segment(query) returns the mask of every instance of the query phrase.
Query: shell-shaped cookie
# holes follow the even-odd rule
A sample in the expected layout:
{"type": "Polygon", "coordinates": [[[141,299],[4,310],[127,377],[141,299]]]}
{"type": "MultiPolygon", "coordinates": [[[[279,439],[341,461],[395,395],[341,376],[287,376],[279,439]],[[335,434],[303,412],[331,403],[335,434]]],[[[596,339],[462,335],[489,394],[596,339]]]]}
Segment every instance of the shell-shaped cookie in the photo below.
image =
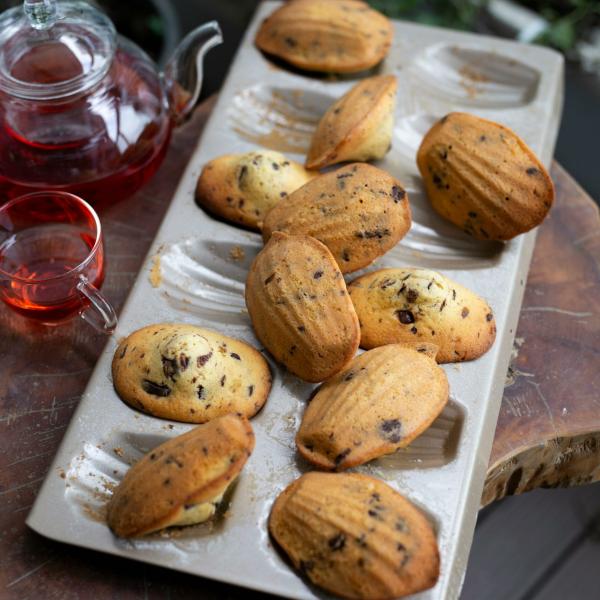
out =
{"type": "Polygon", "coordinates": [[[251,426],[245,418],[227,414],[162,444],[147,454],[129,470],[115,491],[108,506],[108,524],[115,534],[121,537],[136,537],[171,526],[188,525],[205,521],[213,515],[227,488],[241,471],[254,447],[254,436],[251,426]]]}
{"type": "Polygon", "coordinates": [[[400,182],[384,171],[368,164],[354,163],[317,177],[303,186],[280,203],[268,213],[262,228],[263,237],[266,242],[274,230],[296,235],[310,235],[325,244],[333,255],[343,273],[351,272],[366,266],[392,248],[409,230],[411,223],[411,213],[407,195],[400,182]]]}
{"type": "Polygon", "coordinates": [[[439,576],[439,552],[435,533],[427,518],[408,500],[385,483],[372,477],[356,473],[327,473],[309,472],[290,484],[276,499],[269,520],[269,532],[288,556],[294,566],[314,584],[343,598],[371,600],[391,599],[419,592],[435,585],[439,576]]]}
{"type": "Polygon", "coordinates": [[[392,75],[384,75],[366,79],[358,83],[332,105],[320,120],[312,139],[305,163],[308,169],[317,169],[343,161],[367,161],[383,158],[390,148],[392,138],[397,85],[396,77],[392,75]]]}
{"type": "Polygon", "coordinates": [[[235,224],[239,224],[252,229],[258,229],[258,225],[270,209],[274,207],[280,200],[303,185],[318,173],[306,171],[302,165],[287,158],[281,153],[268,150],[259,150],[243,154],[224,155],[212,160],[205,165],[199,178],[196,189],[196,202],[208,211],[235,224]]]}
{"type": "Polygon", "coordinates": [[[419,268],[388,268],[369,273],[353,281],[348,289],[361,323],[361,346],[368,349],[386,344],[397,343],[413,347],[424,342],[438,345],[437,361],[442,363],[472,360],[487,352],[495,340],[496,326],[493,313],[486,301],[465,287],[432,270],[419,268]]]}
{"type": "Polygon", "coordinates": [[[112,362],[113,383],[119,396],[131,406],[158,417],[193,423],[202,423],[231,412],[251,418],[262,408],[268,396],[271,385],[271,375],[267,361],[255,348],[243,342],[210,330],[190,325],[162,323],[148,326],[134,332],[120,342],[112,362]]]}
{"type": "Polygon", "coordinates": [[[380,13],[372,9],[364,2],[353,0],[340,0],[333,2],[318,0],[292,0],[275,11],[262,23],[255,40],[258,48],[287,62],[298,68],[311,71],[347,73],[369,69],[379,63],[387,54],[391,45],[393,32],[391,22],[380,13]]]}
{"type": "Polygon", "coordinates": [[[445,373],[432,358],[413,349],[392,344],[373,349],[358,356],[342,370],[323,384],[307,406],[296,439],[297,446],[302,456],[320,468],[344,470],[407,446],[428,427],[442,411],[448,400],[448,383],[445,373]]]}
{"type": "Polygon", "coordinates": [[[246,283],[246,303],[256,335],[273,356],[291,372],[305,381],[316,382],[326,379],[344,367],[356,353],[360,336],[357,316],[350,300],[342,274],[329,250],[320,242],[310,236],[291,236],[275,231],[269,241],[253,262],[246,283]]]}
{"type": "Polygon", "coordinates": [[[539,225],[547,214],[554,200],[554,186],[546,170],[531,149],[511,130],[497,123],[464,113],[450,113],[436,123],[425,136],[417,153],[417,163],[425,184],[428,197],[437,212],[475,238],[489,240],[508,240],[539,225]]]}

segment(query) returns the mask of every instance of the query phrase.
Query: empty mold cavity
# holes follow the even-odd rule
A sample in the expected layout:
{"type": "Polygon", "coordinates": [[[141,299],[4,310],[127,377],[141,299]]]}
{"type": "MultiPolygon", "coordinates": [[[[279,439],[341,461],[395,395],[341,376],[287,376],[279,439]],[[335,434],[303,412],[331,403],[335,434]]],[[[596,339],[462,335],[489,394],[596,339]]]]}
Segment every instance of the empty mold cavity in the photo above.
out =
{"type": "Polygon", "coordinates": [[[251,262],[262,247],[261,238],[257,235],[252,235],[253,240],[245,240],[238,243],[208,240],[204,238],[192,237],[166,246],[160,256],[160,289],[164,291],[169,302],[178,309],[200,315],[204,318],[231,325],[248,325],[244,296],[245,281],[251,262]]]}
{"type": "Polygon", "coordinates": [[[476,47],[440,44],[428,48],[420,54],[410,66],[411,77],[420,86],[447,102],[456,102],[480,107],[501,108],[525,106],[535,98],[540,80],[539,71],[517,60],[492,51],[482,50],[476,47]]]}
{"type": "Polygon", "coordinates": [[[413,171],[417,171],[416,160],[417,152],[424,136],[431,128],[443,115],[423,114],[414,114],[397,119],[394,127],[392,141],[392,148],[385,160],[389,162],[394,166],[399,163],[399,167],[413,171]]]}
{"type": "Polygon", "coordinates": [[[312,135],[321,117],[336,97],[308,90],[275,87],[259,84],[242,90],[235,95],[228,111],[229,124],[237,134],[246,140],[271,150],[304,154],[308,150],[312,135]]]}

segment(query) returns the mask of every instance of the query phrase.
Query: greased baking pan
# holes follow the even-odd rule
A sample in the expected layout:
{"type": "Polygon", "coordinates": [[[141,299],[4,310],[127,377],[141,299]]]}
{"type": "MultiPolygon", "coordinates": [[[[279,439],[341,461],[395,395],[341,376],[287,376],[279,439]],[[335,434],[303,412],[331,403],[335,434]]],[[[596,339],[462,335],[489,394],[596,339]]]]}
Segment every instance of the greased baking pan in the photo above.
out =
{"type": "MultiPolygon", "coordinates": [[[[294,436],[312,388],[270,362],[274,377],[272,392],[262,412],[252,420],[257,439],[256,448],[222,510],[212,522],[136,541],[116,540],[103,521],[106,500],[131,463],[155,445],[192,427],[137,413],[119,400],[111,385],[110,364],[117,340],[139,327],[161,321],[195,323],[257,345],[242,298],[247,268],[261,246],[260,236],[212,219],[194,204],[194,186],[203,165],[218,154],[247,151],[258,146],[279,150],[302,162],[315,123],[329,104],[353,85],[359,77],[315,78],[272,65],[253,45],[254,34],[262,19],[278,5],[275,1],[261,4],[245,36],[217,103],[125,307],[118,328],[99,361],[26,523],[48,538],[293,598],[325,597],[294,572],[270,542],[266,524],[272,502],[280,490],[309,467],[295,453],[294,436]]],[[[444,366],[450,383],[451,402],[434,425],[408,448],[356,469],[380,477],[424,509],[436,526],[441,554],[441,576],[436,586],[418,598],[457,598],[462,584],[535,234],[530,232],[506,244],[477,242],[436,216],[425,197],[414,158],[423,134],[438,118],[451,111],[468,111],[514,128],[549,167],[557,134],[562,102],[562,57],[551,50],[481,36],[395,22],[394,44],[386,60],[375,72],[397,74],[399,84],[393,145],[387,157],[378,164],[403,182],[409,194],[414,223],[407,237],[369,268],[409,265],[435,268],[478,293],[493,306],[498,328],[496,343],[487,354],[474,362],[444,366]]]]}

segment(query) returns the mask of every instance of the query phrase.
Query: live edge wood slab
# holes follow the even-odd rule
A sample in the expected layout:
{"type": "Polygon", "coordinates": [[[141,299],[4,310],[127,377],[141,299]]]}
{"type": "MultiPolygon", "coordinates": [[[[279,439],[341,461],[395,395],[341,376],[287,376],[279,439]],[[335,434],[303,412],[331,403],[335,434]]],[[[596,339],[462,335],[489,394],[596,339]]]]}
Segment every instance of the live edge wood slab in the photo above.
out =
{"type": "MultiPolygon", "coordinates": [[[[516,338],[514,356],[508,376],[481,504],[538,487],[566,486],[600,480],[600,222],[597,207],[560,166],[553,164],[552,175],[557,188],[557,202],[539,232],[516,338]]],[[[250,597],[252,593],[141,564],[137,564],[51,542],[26,529],[25,519],[106,340],[78,320],[54,329],[35,326],[0,305],[0,598],[75,598],[92,596],[104,598],[195,597],[209,598],[250,597]]],[[[105,233],[107,253],[107,276],[103,290],[116,308],[120,309],[139,270],[189,156],[215,103],[213,98],[200,106],[191,121],[176,132],[164,164],[149,185],[137,196],[119,204],[98,207],[105,233]]]]}

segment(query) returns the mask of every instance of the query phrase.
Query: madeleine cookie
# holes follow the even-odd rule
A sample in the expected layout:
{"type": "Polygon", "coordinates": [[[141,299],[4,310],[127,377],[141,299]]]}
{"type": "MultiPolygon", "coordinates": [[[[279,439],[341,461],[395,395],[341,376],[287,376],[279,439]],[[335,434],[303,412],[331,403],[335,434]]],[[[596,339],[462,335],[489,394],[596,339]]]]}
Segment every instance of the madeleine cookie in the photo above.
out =
{"type": "Polygon", "coordinates": [[[358,465],[407,446],[430,426],[446,405],[448,398],[448,383],[445,373],[432,358],[413,349],[393,344],[373,349],[358,356],[342,370],[323,384],[307,406],[296,439],[297,446],[302,456],[320,468],[342,470],[358,465]]]}
{"type": "Polygon", "coordinates": [[[409,346],[426,342],[438,346],[437,361],[442,363],[472,360],[487,352],[495,340],[496,326],[492,310],[484,300],[463,286],[434,271],[418,268],[388,268],[369,273],[353,281],[348,288],[361,324],[361,346],[368,349],[386,344],[397,343],[409,346]]]}
{"type": "Polygon", "coordinates": [[[167,527],[196,524],[208,520],[214,513],[225,492],[233,480],[238,476],[254,448],[254,436],[251,426],[245,418],[234,415],[225,415],[162,444],[147,454],[129,470],[115,491],[108,506],[108,525],[115,534],[121,537],[138,537],[167,527]]]}
{"type": "Polygon", "coordinates": [[[262,227],[263,239],[267,242],[274,230],[296,235],[310,235],[325,244],[334,256],[342,273],[354,271],[366,266],[392,248],[409,230],[411,223],[411,214],[407,195],[399,181],[384,171],[368,164],[356,163],[319,176],[306,184],[272,209],[267,215],[262,227]]]}
{"type": "Polygon", "coordinates": [[[355,0],[340,0],[333,2],[318,0],[294,0],[286,3],[264,20],[256,36],[255,43],[259,49],[303,70],[338,73],[347,73],[363,71],[377,65],[387,54],[391,45],[393,33],[391,22],[382,14],[370,8],[367,3],[355,0]]]}
{"type": "Polygon", "coordinates": [[[330,251],[316,239],[306,236],[290,236],[276,231],[253,262],[246,283],[246,303],[256,335],[278,362],[282,363],[288,370],[305,381],[316,382],[326,379],[344,367],[356,353],[360,335],[357,317],[347,292],[344,279],[330,251]]]}
{"type": "Polygon", "coordinates": [[[439,576],[439,552],[435,533],[427,518],[409,501],[385,483],[372,477],[356,473],[339,474],[310,472],[297,479],[278,496],[273,506],[269,521],[269,531],[295,567],[314,584],[343,598],[371,600],[391,599],[416,593],[434,586],[439,576]]]}
{"type": "Polygon", "coordinates": [[[384,75],[366,79],[357,84],[331,106],[321,119],[313,136],[305,163],[308,169],[317,169],[343,161],[367,161],[383,158],[390,148],[392,138],[397,85],[397,81],[394,75],[384,75]]]}
{"type": "Polygon", "coordinates": [[[281,153],[268,150],[261,150],[242,154],[223,155],[207,163],[203,169],[196,187],[196,202],[208,211],[233,223],[258,230],[258,223],[262,221],[267,212],[283,198],[303,185],[317,174],[306,170],[302,165],[288,159],[281,153]]]}
{"type": "Polygon", "coordinates": [[[547,172],[533,152],[513,131],[497,123],[464,113],[450,113],[435,124],[424,137],[417,155],[417,164],[423,178],[429,199],[437,212],[475,238],[489,240],[508,240],[539,225],[547,214],[554,200],[554,186],[547,172]]]}
{"type": "Polygon", "coordinates": [[[207,329],[184,324],[156,324],[137,330],[120,342],[112,362],[113,383],[119,396],[130,405],[154,416],[191,423],[202,423],[228,413],[235,413],[248,417],[254,416],[264,405],[271,387],[271,376],[268,363],[258,351],[248,344],[207,329]]]}

